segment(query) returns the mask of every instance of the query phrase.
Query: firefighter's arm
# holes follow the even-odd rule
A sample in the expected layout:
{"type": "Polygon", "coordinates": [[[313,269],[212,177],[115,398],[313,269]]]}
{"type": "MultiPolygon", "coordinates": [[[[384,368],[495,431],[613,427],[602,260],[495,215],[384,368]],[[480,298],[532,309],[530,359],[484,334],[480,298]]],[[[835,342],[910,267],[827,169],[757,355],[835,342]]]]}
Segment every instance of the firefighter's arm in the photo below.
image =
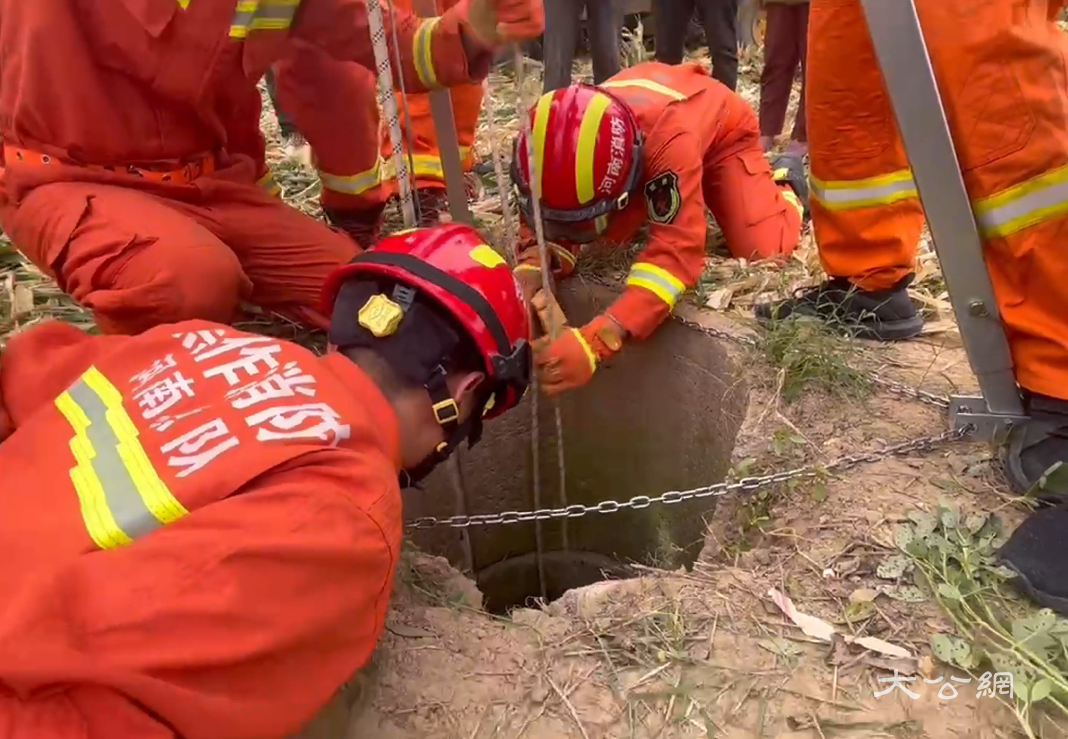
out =
{"type": "MultiPolygon", "coordinates": [[[[402,10],[390,11],[387,3],[382,3],[386,39],[394,66],[394,84],[399,86],[401,79],[409,92],[419,92],[470,83],[483,79],[488,74],[494,46],[506,40],[522,40],[540,35],[544,25],[541,0],[461,0],[439,17],[418,18],[402,10]],[[394,62],[399,58],[399,69],[394,62]]],[[[376,67],[367,14],[367,0],[303,0],[294,25],[294,33],[307,41],[317,44],[339,60],[356,62],[372,70],[376,67]]]]}
{"type": "MultiPolygon", "coordinates": [[[[90,553],[57,571],[36,573],[34,591],[8,601],[5,628],[39,633],[48,627],[47,659],[60,661],[62,674],[92,676],[97,697],[69,688],[93,736],[129,739],[156,734],[124,732],[120,711],[95,709],[102,701],[125,706],[127,714],[156,717],[177,736],[261,737],[294,735],[370,657],[384,624],[401,538],[400,496],[392,463],[377,448],[358,456],[342,450],[323,450],[225,499],[207,505],[125,547],[90,553]]],[[[39,663],[45,655],[25,654],[25,664],[39,663]]]]}
{"type": "Polygon", "coordinates": [[[12,337],[0,357],[0,441],[15,430],[43,405],[50,403],[65,390],[89,367],[104,348],[129,339],[121,336],[90,336],[67,322],[49,321],[34,326],[12,337]]]}
{"type": "Polygon", "coordinates": [[[703,271],[707,230],[705,206],[702,190],[703,166],[699,142],[693,133],[677,129],[669,135],[649,139],[659,142],[647,155],[646,181],[643,194],[648,210],[649,228],[646,246],[638,255],[629,272],[624,292],[605,313],[630,337],[646,339],[671,313],[683,292],[693,287],[703,271]]]}

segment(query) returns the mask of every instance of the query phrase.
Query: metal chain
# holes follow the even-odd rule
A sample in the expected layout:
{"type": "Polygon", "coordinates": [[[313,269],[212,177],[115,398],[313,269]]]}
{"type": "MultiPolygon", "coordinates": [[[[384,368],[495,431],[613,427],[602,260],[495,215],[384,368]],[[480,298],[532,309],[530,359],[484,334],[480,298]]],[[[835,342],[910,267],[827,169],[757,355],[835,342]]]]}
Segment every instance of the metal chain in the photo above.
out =
{"type": "MultiPolygon", "coordinates": [[[[750,492],[772,485],[847,471],[862,464],[874,463],[891,457],[929,451],[945,443],[962,439],[972,432],[970,426],[933,435],[920,437],[878,450],[843,456],[826,465],[815,464],[762,476],[747,477],[734,482],[724,482],[683,491],[669,491],[657,496],[636,496],[627,501],[606,500],[591,506],[580,504],[522,512],[510,511],[469,516],[454,516],[441,519],[431,516],[418,518],[405,525],[414,530],[443,526],[465,529],[472,526],[501,525],[544,520],[578,518],[591,513],[606,514],[628,509],[639,510],[654,504],[668,505],[696,499],[721,497],[734,492],[750,492]]],[[[873,383],[894,394],[943,409],[950,407],[948,398],[883,377],[875,373],[867,373],[873,383]]],[[[677,314],[672,314],[675,321],[690,329],[712,337],[751,347],[757,345],[754,338],[701,324],[677,314]]],[[[619,287],[616,283],[599,276],[589,276],[590,280],[608,287],[619,287]]]]}
{"type": "Polygon", "coordinates": [[[815,464],[762,476],[746,477],[734,482],[724,482],[682,491],[669,491],[656,496],[636,496],[626,501],[605,500],[595,505],[574,504],[558,508],[549,508],[520,512],[514,511],[466,516],[458,515],[440,519],[432,516],[420,517],[405,525],[413,530],[444,526],[455,528],[467,528],[473,526],[500,525],[558,519],[579,518],[591,513],[608,514],[624,510],[640,510],[655,504],[669,505],[697,499],[721,497],[736,492],[750,492],[772,485],[844,472],[863,464],[873,463],[896,456],[903,456],[932,450],[945,443],[963,438],[971,429],[949,430],[937,435],[920,437],[875,451],[844,456],[826,465],[815,464]]]}

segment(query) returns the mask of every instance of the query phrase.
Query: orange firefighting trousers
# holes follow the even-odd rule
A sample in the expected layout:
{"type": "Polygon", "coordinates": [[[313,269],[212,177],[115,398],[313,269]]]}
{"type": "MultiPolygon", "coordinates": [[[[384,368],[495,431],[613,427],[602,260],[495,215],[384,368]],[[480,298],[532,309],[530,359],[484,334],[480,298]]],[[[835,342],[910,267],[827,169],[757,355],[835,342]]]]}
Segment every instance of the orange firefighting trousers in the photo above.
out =
{"type": "Polygon", "coordinates": [[[259,188],[225,179],[236,169],[250,170],[249,160],[241,159],[239,165],[187,184],[146,183],[140,188],[76,181],[45,184],[30,191],[19,204],[0,206],[0,225],[20,250],[65,291],[90,310],[104,333],[136,334],[158,324],[200,318],[226,323],[234,319],[243,300],[325,328],[326,320],[316,312],[324,279],[333,269],[354,257],[358,249],[350,239],[313,220],[259,188]]]}
{"type": "MultiPolygon", "coordinates": [[[[384,120],[380,129],[374,74],[362,66],[337,61],[312,45],[297,42],[293,54],[275,66],[278,101],[311,146],[322,183],[322,206],[329,210],[367,210],[376,207],[398,192],[390,138],[384,120]]],[[[409,92],[406,97],[412,137],[411,151],[416,188],[444,188],[444,177],[430,106],[430,94],[409,92]]],[[[467,84],[449,88],[460,155],[466,172],[473,166],[473,144],[483,95],[482,84],[467,84]]],[[[409,131],[404,113],[406,101],[398,91],[396,95],[402,135],[407,148],[409,131]]],[[[437,0],[438,12],[442,13],[456,4],[456,0],[437,0]]],[[[412,0],[394,0],[396,8],[412,12],[412,0]]]]}
{"type": "MultiPolygon", "coordinates": [[[[1068,37],[1050,21],[1063,2],[1046,0],[916,0],[916,4],[963,173],[984,242],[986,259],[1011,347],[1018,381],[1027,390],[1068,399],[1068,251],[1064,250],[1068,231],[1068,77],[1065,65],[1068,37]]],[[[864,290],[886,289],[912,270],[924,218],[909,164],[899,136],[859,0],[812,0],[808,68],[808,112],[812,181],[812,216],[824,269],[831,276],[847,277],[864,290]]]]}

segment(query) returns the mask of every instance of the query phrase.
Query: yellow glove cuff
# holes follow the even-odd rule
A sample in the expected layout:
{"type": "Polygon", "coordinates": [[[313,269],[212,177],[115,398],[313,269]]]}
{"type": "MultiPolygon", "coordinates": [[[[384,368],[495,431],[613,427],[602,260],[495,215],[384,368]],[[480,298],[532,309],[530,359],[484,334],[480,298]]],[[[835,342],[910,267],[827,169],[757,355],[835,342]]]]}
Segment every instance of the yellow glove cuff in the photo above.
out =
{"type": "Polygon", "coordinates": [[[577,340],[584,351],[590,363],[591,373],[596,371],[598,364],[598,360],[597,355],[591,346],[587,341],[579,329],[571,328],[570,330],[577,340]]]}

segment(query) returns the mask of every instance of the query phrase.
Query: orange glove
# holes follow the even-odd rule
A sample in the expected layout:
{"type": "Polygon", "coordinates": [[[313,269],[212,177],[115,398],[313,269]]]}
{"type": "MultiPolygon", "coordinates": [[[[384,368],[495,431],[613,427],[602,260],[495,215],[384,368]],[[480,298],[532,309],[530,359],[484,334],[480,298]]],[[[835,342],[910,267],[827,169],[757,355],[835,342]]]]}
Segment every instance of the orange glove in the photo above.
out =
{"type": "Polygon", "coordinates": [[[544,29],[544,13],[542,0],[469,0],[463,18],[468,29],[478,42],[484,46],[490,48],[509,42],[520,42],[536,38],[541,35],[544,29]]]}
{"type": "Polygon", "coordinates": [[[611,319],[603,315],[597,317],[580,329],[569,328],[554,340],[546,336],[533,342],[535,367],[541,387],[547,395],[554,396],[585,385],[591,378],[600,363],[617,353],[622,347],[625,332],[611,319]]]}
{"type": "MultiPolygon", "coordinates": [[[[577,251],[553,242],[546,242],[546,250],[550,265],[551,272],[555,279],[561,280],[572,274],[575,268],[578,256],[577,251]]],[[[536,241],[531,241],[520,247],[517,259],[520,263],[520,268],[538,270],[541,264],[540,251],[536,241]]]]}
{"type": "Polygon", "coordinates": [[[569,327],[566,315],[553,294],[544,290],[538,291],[533,297],[530,303],[541,329],[541,334],[552,336],[557,336],[569,327]]]}

